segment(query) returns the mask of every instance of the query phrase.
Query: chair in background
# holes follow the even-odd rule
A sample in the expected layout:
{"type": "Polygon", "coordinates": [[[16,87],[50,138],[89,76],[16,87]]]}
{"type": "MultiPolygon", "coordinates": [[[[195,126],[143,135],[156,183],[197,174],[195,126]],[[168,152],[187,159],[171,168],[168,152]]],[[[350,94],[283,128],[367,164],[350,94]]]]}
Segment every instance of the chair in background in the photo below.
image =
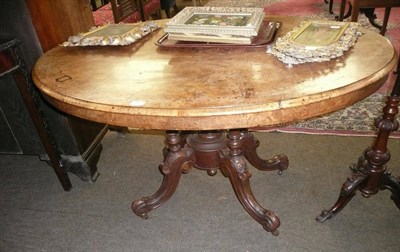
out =
{"type": "Polygon", "coordinates": [[[117,23],[121,22],[128,23],[133,23],[141,21],[141,16],[135,0],[110,0],[109,3],[101,7],[93,12],[94,22],[96,26],[100,26],[109,23],[117,23]]]}
{"type": "Polygon", "coordinates": [[[125,19],[136,12],[140,11],[139,10],[136,0],[111,0],[110,3],[111,3],[112,11],[115,23],[118,23],[125,19]]]}
{"type": "Polygon", "coordinates": [[[109,3],[109,1],[107,0],[90,0],[90,3],[92,11],[95,11],[101,7],[109,3]]]}
{"type": "Polygon", "coordinates": [[[179,8],[177,7],[176,2],[175,0],[160,0],[161,4],[161,9],[165,11],[167,18],[171,18],[170,9],[173,8],[175,12],[175,14],[179,12],[179,8]]]}
{"type": "Polygon", "coordinates": [[[149,19],[149,17],[152,17],[152,19],[160,19],[161,17],[161,5],[160,0],[137,0],[138,2],[139,9],[141,16],[141,20],[144,21],[149,19]]]}
{"type": "Polygon", "coordinates": [[[380,29],[380,34],[385,35],[387,25],[392,7],[400,7],[400,1],[398,0],[341,0],[339,19],[341,22],[345,17],[345,6],[347,1],[348,1],[351,6],[351,22],[357,22],[360,10],[364,12],[367,17],[372,25],[380,29]],[[385,8],[385,12],[383,21],[382,25],[376,24],[375,22],[376,16],[374,13],[374,8],[385,8]]]}

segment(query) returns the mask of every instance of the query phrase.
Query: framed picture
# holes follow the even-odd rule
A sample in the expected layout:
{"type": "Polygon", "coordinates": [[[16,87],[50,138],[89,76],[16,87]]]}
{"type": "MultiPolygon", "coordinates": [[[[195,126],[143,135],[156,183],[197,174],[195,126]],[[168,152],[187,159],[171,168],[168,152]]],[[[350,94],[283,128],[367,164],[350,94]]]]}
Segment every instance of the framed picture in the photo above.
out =
{"type": "MultiPolygon", "coordinates": [[[[270,21],[264,20],[260,28],[258,35],[252,39],[249,45],[246,40],[243,44],[241,40],[239,44],[235,39],[234,43],[229,43],[229,40],[225,37],[214,40],[216,42],[212,42],[209,35],[206,42],[199,38],[199,42],[192,38],[188,41],[184,40],[187,38],[181,39],[177,37],[170,39],[171,34],[165,33],[156,43],[156,45],[162,48],[225,48],[244,47],[248,48],[267,47],[274,41],[276,34],[282,23],[279,21],[270,21]],[[224,43],[220,43],[222,38],[223,42],[224,43]]],[[[177,33],[176,36],[180,36],[177,33]]]]}
{"type": "Polygon", "coordinates": [[[334,43],[337,43],[338,41],[344,33],[349,24],[348,22],[337,22],[327,21],[325,22],[321,21],[308,21],[296,32],[289,39],[294,43],[305,46],[310,47],[324,47],[334,43]]]}
{"type": "Polygon", "coordinates": [[[260,27],[264,17],[264,13],[262,8],[220,7],[186,7],[169,21],[166,25],[165,32],[172,34],[185,34],[186,36],[195,35],[225,36],[250,37],[257,36],[260,27]]]}
{"type": "Polygon", "coordinates": [[[278,38],[273,46],[268,52],[275,56],[281,61],[289,65],[306,63],[309,62],[319,62],[328,61],[335,58],[340,57],[355,44],[357,40],[363,33],[358,24],[354,22],[344,22],[321,20],[313,20],[309,21],[305,21],[282,37],[278,38]]]}
{"type": "Polygon", "coordinates": [[[145,23],[123,24],[124,23],[116,24],[109,24],[91,29],[88,33],[83,33],[69,37],[68,41],[64,42],[61,46],[118,46],[127,45],[135,42],[158,28],[157,24],[153,22],[149,22],[145,23]]]}

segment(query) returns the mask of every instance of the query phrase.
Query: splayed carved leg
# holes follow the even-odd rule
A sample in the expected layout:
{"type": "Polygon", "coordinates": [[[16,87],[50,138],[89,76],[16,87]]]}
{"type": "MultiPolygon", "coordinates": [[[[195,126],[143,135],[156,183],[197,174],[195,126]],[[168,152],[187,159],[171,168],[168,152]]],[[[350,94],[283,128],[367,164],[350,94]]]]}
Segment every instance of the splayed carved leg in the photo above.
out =
{"type": "Polygon", "coordinates": [[[243,144],[242,150],[244,155],[251,165],[260,170],[267,171],[278,170],[278,173],[281,175],[283,171],[287,169],[289,164],[288,158],[284,155],[277,155],[270,159],[266,160],[260,158],[257,154],[256,150],[259,145],[259,141],[251,134],[246,130],[241,132],[243,144]]]}
{"type": "Polygon", "coordinates": [[[239,130],[230,130],[228,136],[228,147],[220,151],[221,160],[220,167],[222,173],[229,178],[236,195],[244,208],[255,220],[261,224],[266,231],[270,232],[274,235],[278,235],[280,233],[277,229],[280,224],[280,220],[272,211],[264,209],[255,199],[250,187],[249,179],[251,174],[246,165],[246,163],[241,152],[242,152],[243,139],[239,130]]]}
{"type": "Polygon", "coordinates": [[[161,186],[156,193],[149,197],[144,197],[132,203],[132,209],[135,214],[145,219],[149,218],[148,217],[147,213],[152,210],[160,206],[165,202],[172,196],[175,191],[177,187],[182,173],[187,171],[191,166],[192,160],[192,150],[187,148],[181,148],[181,139],[178,132],[167,132],[167,137],[168,151],[165,158],[163,163],[160,165],[160,169],[164,176],[163,181],[161,186]]]}
{"type": "Polygon", "coordinates": [[[353,168],[353,176],[349,178],[342,188],[339,198],[332,208],[328,210],[323,210],[321,214],[316,218],[318,222],[322,222],[333,217],[342,210],[355,194],[356,190],[359,190],[363,196],[367,198],[379,192],[379,190],[388,189],[392,192],[391,198],[399,209],[400,207],[400,187],[399,178],[391,175],[387,172],[386,167],[387,162],[390,160],[390,153],[387,148],[387,144],[390,132],[398,129],[399,124],[395,117],[398,113],[398,107],[400,100],[399,94],[400,90],[400,79],[397,78],[395,87],[392,93],[388,98],[385,106],[383,110],[383,116],[375,121],[375,126],[379,129],[375,143],[371,147],[366,149],[362,158],[359,159],[358,165],[353,168]]]}
{"type": "Polygon", "coordinates": [[[316,220],[321,223],[333,217],[340,212],[355,195],[356,191],[360,189],[360,187],[367,177],[367,174],[359,169],[350,168],[354,171],[352,176],[348,178],[346,182],[342,186],[339,197],[335,204],[328,210],[324,210],[317,216],[316,220]]]}

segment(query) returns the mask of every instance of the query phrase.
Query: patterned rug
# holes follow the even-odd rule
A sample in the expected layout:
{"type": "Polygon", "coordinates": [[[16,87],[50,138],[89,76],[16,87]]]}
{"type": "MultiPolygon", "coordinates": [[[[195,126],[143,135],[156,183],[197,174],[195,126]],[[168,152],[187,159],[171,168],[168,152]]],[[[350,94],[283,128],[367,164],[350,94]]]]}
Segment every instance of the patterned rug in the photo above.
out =
{"type": "MultiPolygon", "coordinates": [[[[395,80],[395,75],[391,74],[385,84],[375,93],[361,101],[353,105],[346,108],[327,115],[293,124],[278,127],[257,129],[257,131],[269,132],[273,131],[293,133],[352,136],[373,136],[377,133],[374,124],[374,120],[382,114],[382,109],[385,104],[386,97],[390,92],[395,80]]],[[[322,0],[305,0],[301,1],[297,0],[210,0],[205,5],[209,6],[260,7],[264,8],[266,15],[270,15],[307,16],[311,18],[335,20],[335,15],[329,14],[328,5],[322,0]]],[[[399,48],[400,44],[400,8],[393,8],[391,14],[389,21],[388,30],[385,36],[394,44],[395,48],[399,48]]],[[[376,28],[372,27],[364,15],[360,15],[358,22],[366,28],[374,31],[379,32],[376,28]]],[[[377,23],[381,22],[383,15],[382,9],[377,9],[376,13],[378,17],[377,23]]],[[[396,131],[391,134],[391,138],[400,138],[400,132],[396,131]]],[[[335,1],[334,12],[338,13],[339,1],[335,1]]]]}
{"type": "MultiPolygon", "coordinates": [[[[303,121],[293,124],[278,127],[257,129],[257,131],[266,132],[271,132],[273,131],[289,133],[299,133],[309,134],[330,135],[353,136],[374,136],[376,133],[374,123],[375,118],[382,114],[382,109],[386,100],[386,95],[379,93],[374,93],[360,102],[341,110],[313,119],[303,121]]],[[[390,137],[396,138],[400,138],[400,131],[395,131],[390,137]]]]}

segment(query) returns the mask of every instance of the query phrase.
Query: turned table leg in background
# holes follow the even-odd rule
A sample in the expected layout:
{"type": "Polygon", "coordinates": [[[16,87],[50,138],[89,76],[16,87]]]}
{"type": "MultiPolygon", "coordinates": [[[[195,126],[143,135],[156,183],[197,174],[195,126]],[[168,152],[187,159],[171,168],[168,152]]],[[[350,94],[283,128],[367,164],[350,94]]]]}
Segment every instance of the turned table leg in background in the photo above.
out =
{"type": "Polygon", "coordinates": [[[400,100],[400,78],[397,77],[396,83],[391,95],[387,99],[386,105],[383,109],[383,116],[377,119],[375,124],[378,129],[378,135],[373,146],[365,150],[363,157],[360,158],[358,164],[352,168],[353,173],[342,186],[338,200],[329,210],[323,210],[317,217],[317,222],[322,222],[333,217],[343,209],[356,193],[358,189],[364,197],[369,197],[379,192],[379,190],[388,189],[391,191],[391,198],[400,210],[400,177],[393,176],[386,170],[386,164],[390,159],[390,153],[387,148],[387,144],[390,132],[398,129],[399,124],[395,117],[398,113],[398,107],[400,100]]]}

